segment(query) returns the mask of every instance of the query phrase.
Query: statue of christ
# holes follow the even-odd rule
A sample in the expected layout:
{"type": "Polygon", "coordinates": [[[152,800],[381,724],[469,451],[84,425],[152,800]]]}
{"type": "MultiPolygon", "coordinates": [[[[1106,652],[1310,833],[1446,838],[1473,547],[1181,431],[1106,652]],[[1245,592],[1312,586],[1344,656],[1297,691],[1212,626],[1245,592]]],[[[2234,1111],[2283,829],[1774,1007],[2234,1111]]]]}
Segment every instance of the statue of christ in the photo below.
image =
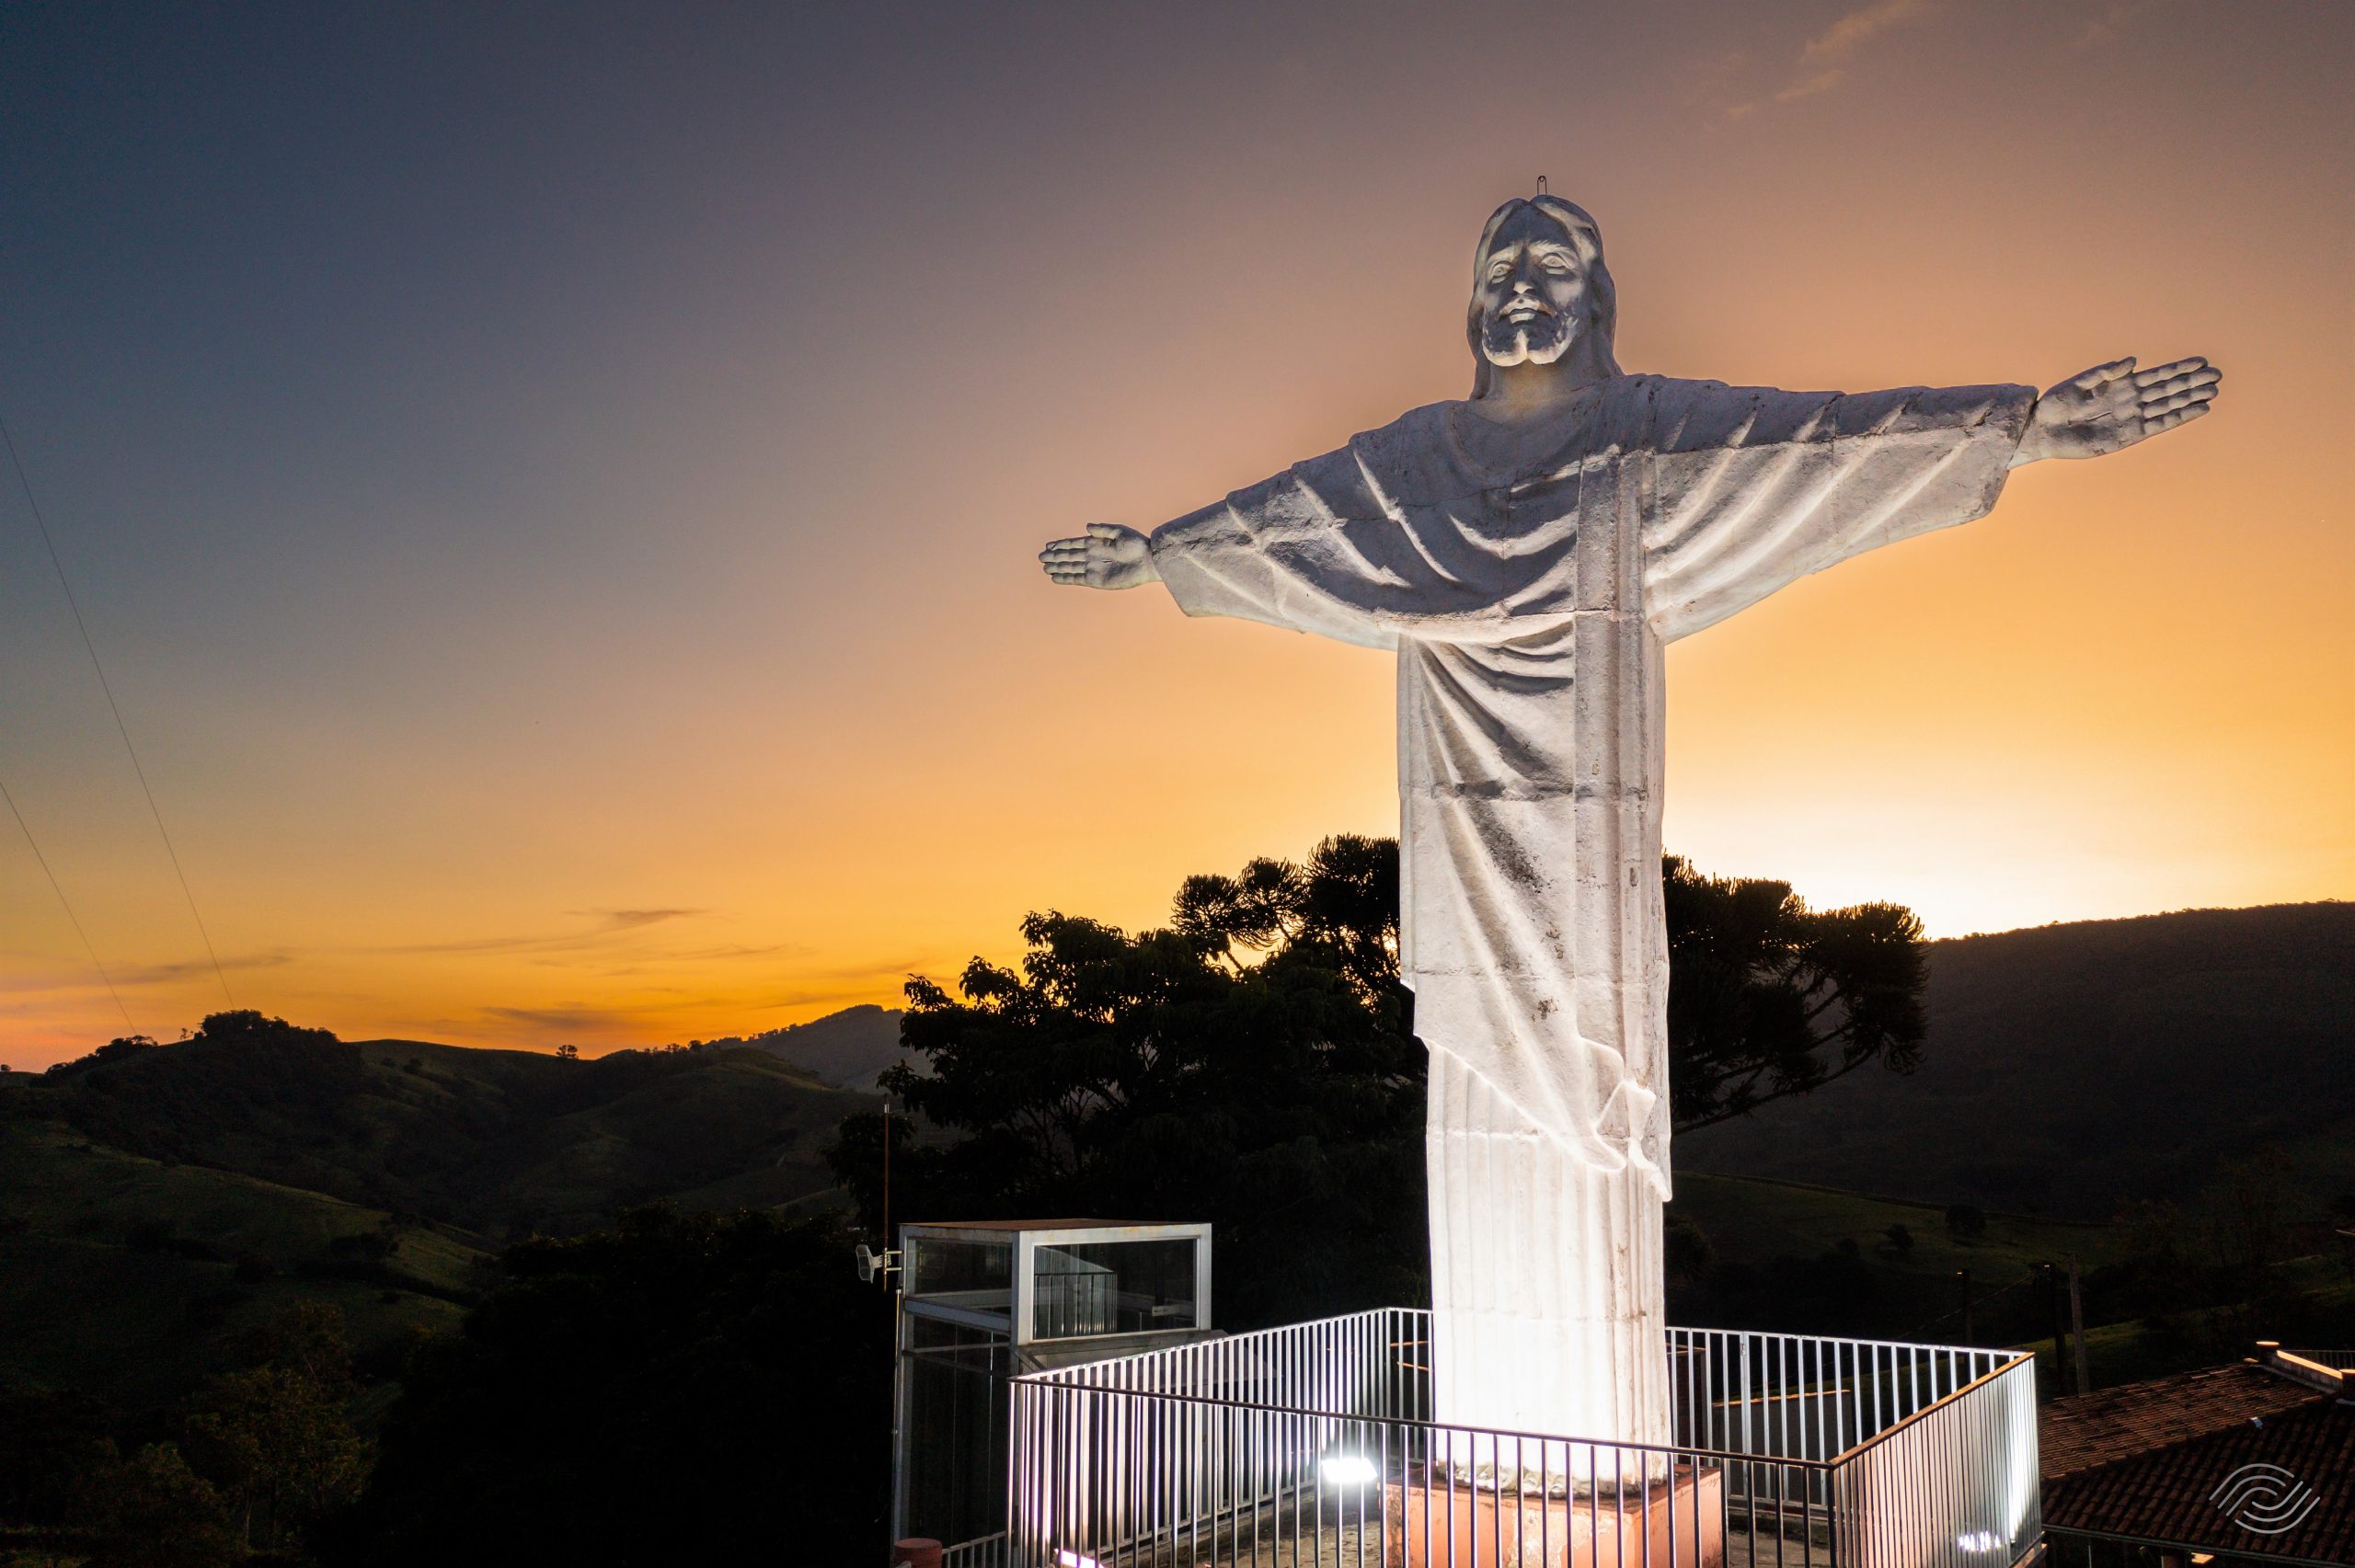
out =
{"type": "Polygon", "coordinates": [[[1477,243],[1466,330],[1477,369],[1470,398],[1430,404],[1152,532],[1100,522],[1040,555],[1055,583],[1122,589],[1159,580],[1187,613],[1240,616],[1396,653],[1403,895],[1401,969],[1430,1059],[1427,1143],[1438,1419],[1471,1427],[1655,1445],[1670,1441],[1662,1293],[1662,1204],[1671,1196],[1660,829],[1665,647],[1853,555],[1985,515],[2012,469],[2032,461],[2108,454],[2208,413],[2221,373],[2197,357],[2142,371],[2130,358],[2093,368],[2041,394],[2024,384],[1808,394],[1622,372],[1614,357],[1614,293],[1594,221],[1577,205],[1543,194],[1499,207],[1477,243]]]}

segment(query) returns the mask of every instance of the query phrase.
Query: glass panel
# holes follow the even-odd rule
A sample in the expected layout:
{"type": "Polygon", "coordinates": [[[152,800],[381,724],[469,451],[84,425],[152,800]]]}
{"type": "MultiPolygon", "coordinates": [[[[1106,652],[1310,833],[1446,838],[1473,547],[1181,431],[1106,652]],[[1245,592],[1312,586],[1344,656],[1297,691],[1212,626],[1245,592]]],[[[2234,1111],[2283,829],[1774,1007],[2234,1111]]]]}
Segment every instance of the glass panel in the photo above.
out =
{"type": "Polygon", "coordinates": [[[1196,1326],[1194,1239],[1122,1242],[1038,1247],[1036,1253],[1034,1337],[1043,1339],[1132,1333],[1196,1326]]]}
{"type": "Polygon", "coordinates": [[[911,1322],[917,1348],[904,1359],[909,1417],[902,1435],[910,1532],[956,1543],[993,1534],[1005,1528],[1010,1402],[1006,1379],[1017,1370],[1005,1339],[986,1332],[917,1319],[911,1322]]]}
{"type": "Polygon", "coordinates": [[[969,1240],[914,1236],[907,1241],[907,1294],[979,1310],[1011,1312],[1012,1239],[969,1240]]]}

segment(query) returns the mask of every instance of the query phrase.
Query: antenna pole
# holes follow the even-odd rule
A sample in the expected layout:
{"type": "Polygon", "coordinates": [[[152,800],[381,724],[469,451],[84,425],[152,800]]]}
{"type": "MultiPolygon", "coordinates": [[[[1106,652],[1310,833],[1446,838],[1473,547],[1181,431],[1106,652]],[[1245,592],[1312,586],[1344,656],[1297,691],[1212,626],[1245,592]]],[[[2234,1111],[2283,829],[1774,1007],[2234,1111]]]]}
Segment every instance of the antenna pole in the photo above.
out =
{"type": "Polygon", "coordinates": [[[2088,1352],[2085,1334],[2078,1260],[2073,1253],[2068,1259],[2068,1294],[2070,1324],[2073,1347],[2075,1392],[2081,1395],[2091,1391],[2088,1352]]]}

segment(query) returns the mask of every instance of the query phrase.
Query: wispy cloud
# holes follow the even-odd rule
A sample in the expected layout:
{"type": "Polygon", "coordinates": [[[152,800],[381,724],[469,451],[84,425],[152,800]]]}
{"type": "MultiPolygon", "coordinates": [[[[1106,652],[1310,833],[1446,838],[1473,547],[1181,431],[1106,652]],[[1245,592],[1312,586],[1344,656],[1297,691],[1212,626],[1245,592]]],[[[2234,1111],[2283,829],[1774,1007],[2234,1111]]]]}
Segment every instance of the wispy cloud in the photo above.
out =
{"type": "Polygon", "coordinates": [[[2083,49],[2108,42],[2121,35],[2142,15],[2152,9],[2158,0],[2108,0],[2095,7],[2094,15],[2089,17],[2074,47],[2083,49]]]}
{"type": "Polygon", "coordinates": [[[1805,42],[1791,76],[1767,97],[1733,104],[1726,111],[1730,118],[1744,118],[1771,103],[1786,103],[1828,93],[1845,83],[1857,62],[1857,56],[1871,40],[1893,29],[1925,20],[1937,13],[1936,0],[1878,0],[1844,15],[1805,42]]]}
{"type": "Polygon", "coordinates": [[[676,1023],[679,1003],[692,1001],[695,1013],[707,1016],[716,1012],[735,1020],[729,1025],[710,1024],[701,1032],[715,1036],[754,1033],[775,1024],[775,1013],[790,1009],[837,1008],[860,1003],[897,1005],[902,977],[924,965],[918,960],[886,961],[820,971],[780,986],[735,991],[704,986],[640,988],[640,998],[663,997],[678,1000],[607,1005],[574,1000],[542,1005],[485,1005],[468,1018],[444,1021],[447,1031],[471,1036],[486,1026],[501,1034],[523,1035],[543,1043],[564,1037],[607,1047],[624,1044],[652,1044],[685,1036],[676,1023]]]}
{"type": "Polygon", "coordinates": [[[609,944],[615,938],[655,925],[708,914],[708,910],[684,908],[587,910],[575,912],[594,921],[589,927],[569,933],[500,935],[390,946],[378,951],[401,955],[514,954],[581,952],[609,944]]]}
{"type": "Polygon", "coordinates": [[[709,913],[707,910],[686,908],[661,908],[578,911],[588,915],[602,916],[608,931],[632,930],[670,921],[709,913]]]}
{"type": "Polygon", "coordinates": [[[541,1031],[607,1035],[638,1028],[638,1016],[626,1010],[601,1007],[584,1002],[544,1007],[486,1007],[480,1011],[483,1018],[506,1025],[541,1031]]]}
{"type": "MultiPolygon", "coordinates": [[[[192,979],[211,979],[215,972],[214,959],[203,955],[179,960],[137,966],[111,967],[109,972],[118,987],[127,987],[174,984],[192,979]]],[[[281,950],[244,956],[231,955],[219,959],[219,967],[224,970],[251,971],[280,967],[296,962],[294,954],[281,950]]]]}
{"type": "Polygon", "coordinates": [[[1894,27],[1929,16],[1935,9],[1930,0],[1879,0],[1844,16],[1805,45],[1802,63],[1844,59],[1866,40],[1894,27]]]}

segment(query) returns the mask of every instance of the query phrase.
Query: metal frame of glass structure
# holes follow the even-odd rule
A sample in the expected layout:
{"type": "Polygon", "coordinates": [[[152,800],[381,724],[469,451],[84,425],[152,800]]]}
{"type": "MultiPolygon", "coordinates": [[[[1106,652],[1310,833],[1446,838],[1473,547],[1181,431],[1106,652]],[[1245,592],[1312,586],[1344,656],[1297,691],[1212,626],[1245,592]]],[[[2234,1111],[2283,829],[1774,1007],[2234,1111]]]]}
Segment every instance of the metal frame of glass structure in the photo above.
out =
{"type": "Polygon", "coordinates": [[[1010,1379],[1025,1374],[1155,1350],[1213,1336],[1211,1224],[1057,1219],[904,1224],[899,1230],[891,1524],[895,1539],[916,1531],[955,1542],[1001,1531],[1005,1521],[1010,1379]]]}

